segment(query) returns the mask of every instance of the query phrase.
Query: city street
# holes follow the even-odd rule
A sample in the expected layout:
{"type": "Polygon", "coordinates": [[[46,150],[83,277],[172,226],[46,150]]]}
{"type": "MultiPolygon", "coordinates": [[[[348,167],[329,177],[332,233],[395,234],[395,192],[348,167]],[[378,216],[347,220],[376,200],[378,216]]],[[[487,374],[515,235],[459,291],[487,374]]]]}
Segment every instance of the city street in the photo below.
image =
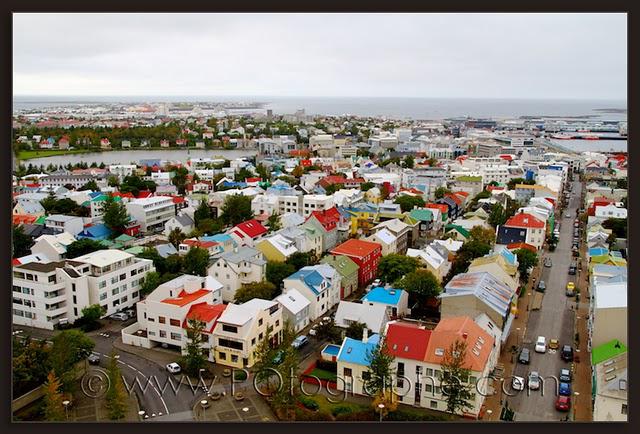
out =
{"type": "MultiPolygon", "coordinates": [[[[561,216],[560,238],[555,251],[545,253],[540,262],[542,273],[540,280],[544,280],[546,287],[541,309],[530,311],[528,323],[524,330],[519,331],[518,341],[521,347],[529,348],[531,352],[531,361],[529,365],[517,364],[513,374],[526,379],[530,371],[536,371],[544,378],[549,378],[544,384],[544,390],[531,391],[529,397],[526,390],[518,393],[517,396],[508,398],[508,404],[515,412],[517,421],[556,421],[568,415],[555,410],[556,386],[551,376],[558,377],[561,368],[571,368],[571,364],[561,360],[559,351],[549,351],[545,354],[535,353],[534,348],[537,336],[544,336],[548,343],[550,339],[559,339],[560,349],[565,343],[574,346],[574,325],[575,315],[573,310],[576,299],[565,296],[566,284],[570,281],[576,281],[579,276],[572,276],[567,273],[573,259],[572,254],[573,223],[576,216],[576,211],[580,206],[581,183],[575,181],[573,185],[573,191],[569,204],[561,216]],[[543,267],[544,257],[552,259],[552,267],[543,267]],[[565,218],[566,213],[570,214],[570,218],[565,218]]],[[[589,390],[579,391],[586,394],[589,390]]]]}

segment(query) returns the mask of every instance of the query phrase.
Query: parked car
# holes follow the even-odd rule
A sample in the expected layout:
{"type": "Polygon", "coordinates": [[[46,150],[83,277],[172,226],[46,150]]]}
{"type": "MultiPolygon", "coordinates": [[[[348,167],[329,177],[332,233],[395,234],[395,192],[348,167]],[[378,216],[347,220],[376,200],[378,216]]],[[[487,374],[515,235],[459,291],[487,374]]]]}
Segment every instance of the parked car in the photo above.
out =
{"type": "Polygon", "coordinates": [[[117,312],[119,313],[115,313],[109,316],[110,319],[122,321],[126,321],[130,318],[129,317],[126,313],[122,312],[117,312]]]}
{"type": "Polygon", "coordinates": [[[559,396],[556,400],[555,405],[556,410],[560,411],[567,412],[570,410],[571,405],[571,401],[569,396],[559,396]]]}
{"type": "Polygon", "coordinates": [[[538,284],[536,288],[537,291],[540,292],[544,292],[546,290],[546,286],[544,281],[542,279],[538,284]]]}
{"type": "Polygon", "coordinates": [[[575,295],[575,283],[573,282],[568,282],[566,288],[566,296],[567,296],[571,297],[575,295]]]}
{"type": "Polygon", "coordinates": [[[545,258],[544,262],[544,266],[548,268],[552,267],[552,260],[549,258],[545,258]]]}
{"type": "Polygon", "coordinates": [[[571,264],[569,268],[569,275],[576,275],[577,268],[575,264],[571,264]]]}
{"type": "Polygon", "coordinates": [[[570,213],[566,213],[565,216],[565,218],[571,218],[571,214],[570,213]]]}
{"type": "Polygon", "coordinates": [[[174,362],[173,362],[166,365],[166,369],[169,373],[173,374],[177,374],[181,372],[181,368],[179,364],[174,362]]]}
{"type": "Polygon", "coordinates": [[[520,391],[524,390],[525,385],[525,381],[524,377],[514,376],[512,382],[512,388],[515,390],[520,391]]]}
{"type": "Polygon", "coordinates": [[[522,364],[527,364],[527,366],[530,362],[530,350],[526,348],[523,348],[520,353],[518,358],[518,362],[522,364]]]}
{"type": "Polygon", "coordinates": [[[284,358],[284,352],[283,350],[279,350],[273,360],[273,363],[277,365],[278,365],[283,362],[284,358]]]}
{"type": "Polygon", "coordinates": [[[548,346],[549,349],[557,350],[559,347],[559,340],[557,339],[550,339],[548,346]]]}
{"type": "Polygon", "coordinates": [[[305,345],[309,342],[308,338],[306,335],[302,335],[295,338],[292,343],[291,346],[296,349],[300,348],[305,345]]]}
{"type": "Polygon", "coordinates": [[[566,368],[562,368],[560,371],[559,380],[560,382],[567,383],[571,383],[572,379],[571,372],[570,370],[566,368]]]}
{"type": "Polygon", "coordinates": [[[569,345],[564,345],[562,348],[561,353],[561,357],[563,361],[569,362],[573,361],[573,348],[569,345]]]}
{"type": "Polygon", "coordinates": [[[87,359],[88,363],[92,365],[99,365],[100,361],[100,357],[98,354],[92,353],[87,359]]]}
{"type": "Polygon", "coordinates": [[[533,371],[529,373],[528,380],[528,385],[529,389],[534,390],[538,390],[540,386],[540,377],[538,372],[537,371],[533,371]]]}
{"type": "Polygon", "coordinates": [[[546,338],[543,336],[538,336],[535,346],[535,351],[539,353],[545,353],[547,348],[546,343],[546,338]]]}
{"type": "Polygon", "coordinates": [[[560,396],[571,396],[571,387],[569,383],[560,382],[558,392],[560,396]]]}
{"type": "Polygon", "coordinates": [[[381,279],[375,279],[372,283],[372,288],[373,288],[381,286],[382,282],[381,279]]]}
{"type": "Polygon", "coordinates": [[[308,334],[311,336],[316,336],[317,332],[315,328],[314,330],[313,328],[309,330],[308,334]]]}
{"type": "Polygon", "coordinates": [[[122,312],[129,316],[129,318],[134,318],[132,317],[136,316],[136,311],[133,309],[127,309],[122,312]]]}

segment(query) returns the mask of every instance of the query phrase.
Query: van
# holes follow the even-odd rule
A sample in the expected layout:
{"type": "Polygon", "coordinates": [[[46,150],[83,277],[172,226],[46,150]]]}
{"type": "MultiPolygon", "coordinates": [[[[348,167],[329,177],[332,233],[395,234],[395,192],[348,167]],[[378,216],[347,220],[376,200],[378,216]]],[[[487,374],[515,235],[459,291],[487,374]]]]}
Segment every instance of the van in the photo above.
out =
{"type": "Polygon", "coordinates": [[[305,345],[309,342],[308,338],[306,335],[302,335],[295,338],[292,343],[291,346],[296,349],[300,348],[305,345]]]}

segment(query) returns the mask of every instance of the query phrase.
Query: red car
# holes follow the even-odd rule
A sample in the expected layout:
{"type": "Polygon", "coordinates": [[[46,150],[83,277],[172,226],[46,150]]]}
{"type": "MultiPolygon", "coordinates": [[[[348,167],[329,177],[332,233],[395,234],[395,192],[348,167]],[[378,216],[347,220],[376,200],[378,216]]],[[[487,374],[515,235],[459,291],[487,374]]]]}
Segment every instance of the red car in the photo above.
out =
{"type": "Polygon", "coordinates": [[[566,412],[570,410],[571,405],[571,401],[569,396],[558,396],[555,405],[556,410],[566,412]]]}

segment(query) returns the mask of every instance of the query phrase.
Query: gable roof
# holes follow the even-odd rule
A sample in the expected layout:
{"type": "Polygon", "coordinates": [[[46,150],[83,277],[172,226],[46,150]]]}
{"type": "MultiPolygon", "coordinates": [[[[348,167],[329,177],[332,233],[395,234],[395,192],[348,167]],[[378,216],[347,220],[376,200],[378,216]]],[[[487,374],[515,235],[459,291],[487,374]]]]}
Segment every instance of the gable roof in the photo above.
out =
{"type": "Polygon", "coordinates": [[[427,351],[432,332],[419,324],[406,321],[393,321],[388,324],[385,337],[385,344],[390,354],[397,358],[400,358],[424,361],[427,351]]]}
{"type": "Polygon", "coordinates": [[[369,366],[369,354],[375,349],[379,342],[380,338],[379,334],[373,334],[368,338],[367,343],[357,340],[348,337],[344,339],[336,360],[346,363],[350,363],[365,366],[369,366]]]}
{"type": "Polygon", "coordinates": [[[268,232],[268,230],[259,222],[255,218],[250,220],[246,221],[235,226],[234,228],[240,230],[252,238],[255,238],[259,236],[268,232]]]}
{"type": "Polygon", "coordinates": [[[545,227],[545,223],[537,218],[531,214],[521,212],[507,220],[504,226],[511,227],[526,228],[530,228],[541,229],[545,227]]]}
{"type": "Polygon", "coordinates": [[[483,302],[492,309],[502,316],[506,316],[510,311],[512,298],[515,292],[488,272],[471,272],[456,275],[445,287],[445,291],[439,296],[441,299],[472,294],[483,302]]]}
{"type": "Polygon", "coordinates": [[[205,302],[192,304],[182,324],[183,328],[188,328],[188,320],[198,320],[207,323],[213,321],[212,325],[208,330],[209,333],[213,332],[218,318],[222,315],[227,306],[223,304],[210,304],[205,302]]]}
{"type": "Polygon", "coordinates": [[[300,312],[311,304],[297,289],[293,288],[275,298],[274,301],[276,301],[282,305],[294,315],[300,312]]]}
{"type": "Polygon", "coordinates": [[[342,300],[339,304],[335,316],[335,322],[337,326],[346,328],[351,322],[358,322],[366,324],[367,328],[375,332],[381,332],[386,320],[388,319],[387,310],[387,306],[380,304],[370,305],[342,300]]]}
{"type": "Polygon", "coordinates": [[[330,253],[333,254],[341,254],[349,256],[360,257],[364,257],[376,251],[381,249],[381,245],[379,243],[357,239],[350,239],[335,247],[330,253]]]}
{"type": "Polygon", "coordinates": [[[434,217],[433,216],[433,212],[430,210],[426,208],[419,208],[415,209],[412,209],[409,213],[410,217],[415,219],[419,221],[433,221],[434,217]]]}
{"type": "Polygon", "coordinates": [[[329,265],[333,267],[341,276],[348,276],[358,272],[359,267],[352,259],[347,256],[341,255],[328,255],[321,259],[320,263],[324,263],[329,265]]]}
{"type": "Polygon", "coordinates": [[[311,214],[307,219],[307,221],[313,217],[321,224],[326,231],[330,231],[336,228],[341,218],[341,215],[335,206],[326,210],[314,211],[311,214]]]}

